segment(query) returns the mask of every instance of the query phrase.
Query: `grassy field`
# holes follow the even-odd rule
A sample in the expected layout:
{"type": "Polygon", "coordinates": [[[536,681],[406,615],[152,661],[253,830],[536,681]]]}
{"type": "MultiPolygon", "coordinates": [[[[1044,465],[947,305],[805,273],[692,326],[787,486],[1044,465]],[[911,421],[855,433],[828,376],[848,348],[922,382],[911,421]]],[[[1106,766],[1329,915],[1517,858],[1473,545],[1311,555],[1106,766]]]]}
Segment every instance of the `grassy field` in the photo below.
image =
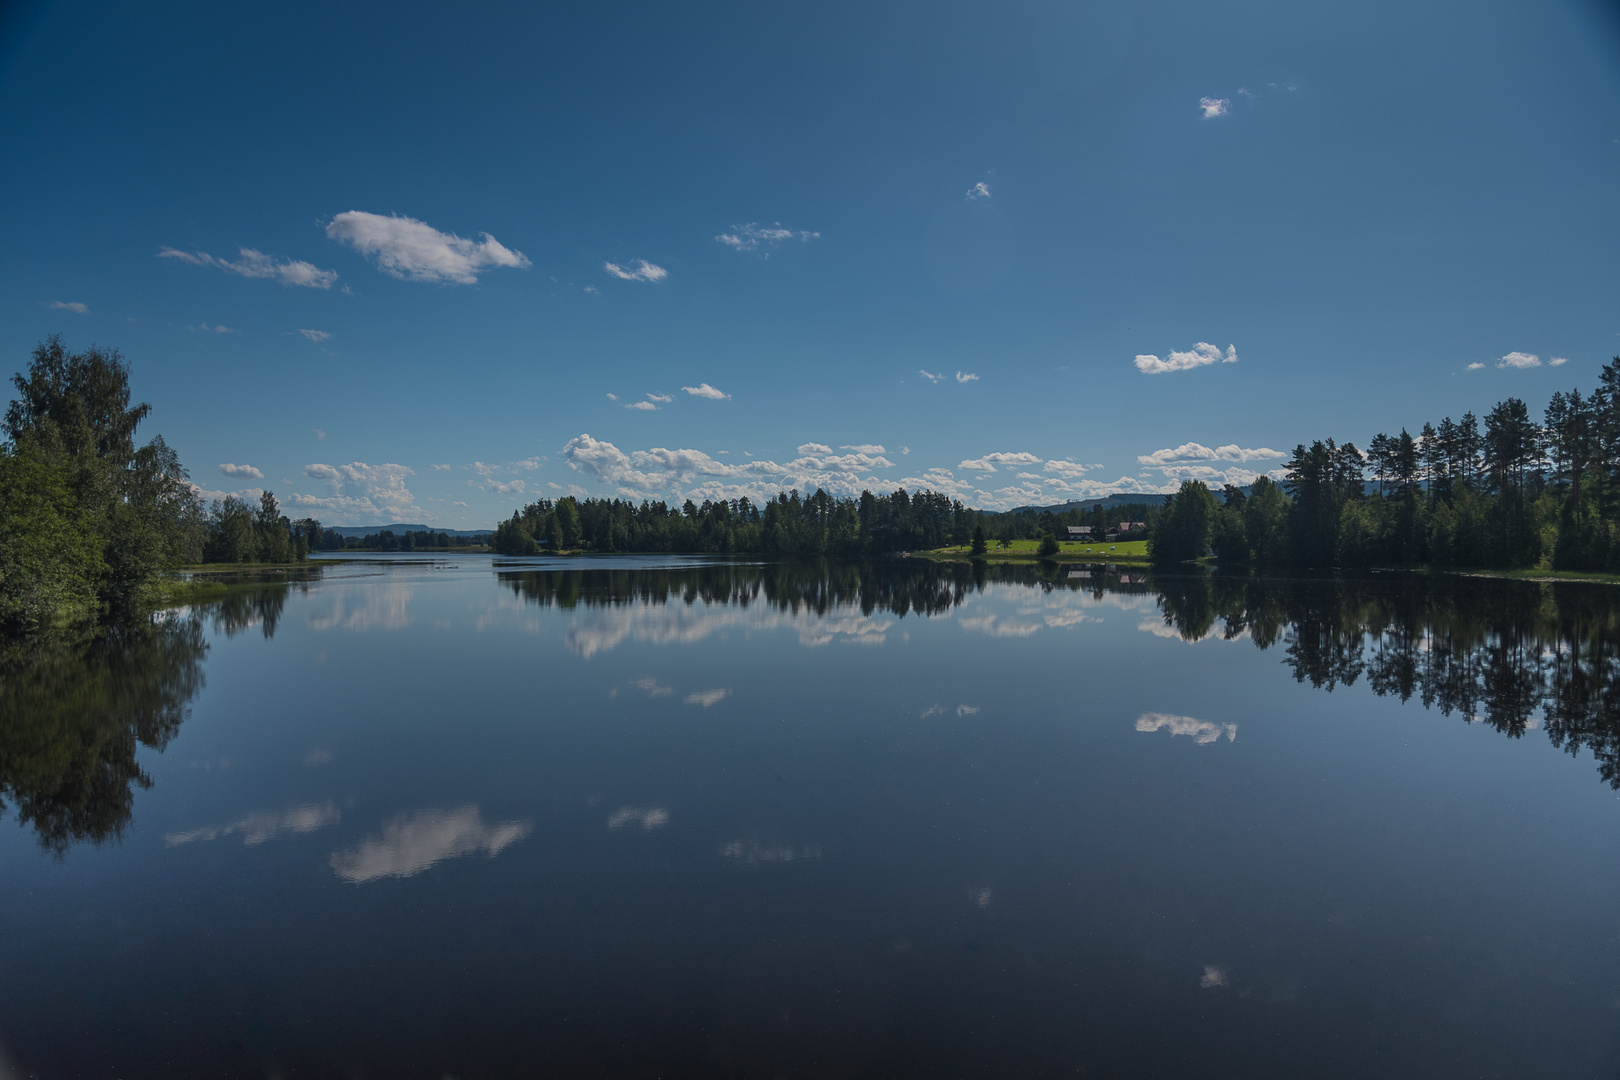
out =
{"type": "MultiPolygon", "coordinates": [[[[1068,560],[1102,562],[1147,562],[1146,540],[1108,543],[1060,542],[1059,553],[1051,558],[1059,560],[1068,560]]],[[[984,558],[991,560],[1027,560],[1041,558],[1038,554],[1039,541],[1035,540],[1012,541],[1008,548],[998,549],[993,542],[984,558]]],[[[946,557],[965,557],[970,553],[969,545],[944,547],[912,554],[946,557]]]]}

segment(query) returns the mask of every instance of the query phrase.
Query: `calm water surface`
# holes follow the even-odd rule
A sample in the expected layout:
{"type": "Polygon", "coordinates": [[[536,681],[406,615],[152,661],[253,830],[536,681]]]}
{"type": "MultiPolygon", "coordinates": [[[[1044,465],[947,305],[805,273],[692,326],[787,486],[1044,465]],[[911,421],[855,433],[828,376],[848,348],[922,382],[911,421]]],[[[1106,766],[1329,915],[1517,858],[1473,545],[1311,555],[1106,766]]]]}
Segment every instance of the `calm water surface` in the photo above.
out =
{"type": "Polygon", "coordinates": [[[0,703],[0,1073],[45,1077],[947,1076],[1216,1077],[1615,1077],[1620,1066],[1620,608],[1610,587],[1407,577],[1285,582],[967,567],[720,564],[678,559],[514,560],[344,560],[313,583],[246,594],[113,639],[7,655],[0,703]]]}

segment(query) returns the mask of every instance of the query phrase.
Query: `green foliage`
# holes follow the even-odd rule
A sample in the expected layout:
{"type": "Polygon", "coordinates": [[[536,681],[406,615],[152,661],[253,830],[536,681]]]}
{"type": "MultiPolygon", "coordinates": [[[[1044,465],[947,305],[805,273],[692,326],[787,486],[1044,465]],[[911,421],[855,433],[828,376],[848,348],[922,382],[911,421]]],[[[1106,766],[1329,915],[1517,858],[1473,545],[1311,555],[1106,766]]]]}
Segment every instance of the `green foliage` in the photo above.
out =
{"type": "Polygon", "coordinates": [[[82,353],[69,353],[55,335],[34,349],[27,374],[12,378],[17,395],[3,418],[6,444],[0,454],[0,506],[5,506],[9,537],[0,542],[0,624],[10,631],[35,629],[52,620],[89,611],[113,620],[132,614],[149,598],[156,575],[167,567],[195,559],[200,553],[201,509],[177,457],[160,437],[140,446],[133,439],[150,406],[130,404],[129,371],[118,352],[93,346],[82,353]]]}
{"type": "Polygon", "coordinates": [[[1154,562],[1161,564],[1179,562],[1202,557],[1209,547],[1217,505],[1211,492],[1200,480],[1183,481],[1179,491],[1167,501],[1150,524],[1149,552],[1154,562]]]}
{"type": "Polygon", "coordinates": [[[987,541],[982,523],[978,523],[974,527],[971,546],[971,555],[977,557],[987,555],[987,541]]]}
{"type": "Polygon", "coordinates": [[[1038,555],[1045,557],[1049,557],[1057,555],[1060,549],[1059,543],[1054,535],[1047,533],[1041,537],[1037,551],[1038,555]]]}

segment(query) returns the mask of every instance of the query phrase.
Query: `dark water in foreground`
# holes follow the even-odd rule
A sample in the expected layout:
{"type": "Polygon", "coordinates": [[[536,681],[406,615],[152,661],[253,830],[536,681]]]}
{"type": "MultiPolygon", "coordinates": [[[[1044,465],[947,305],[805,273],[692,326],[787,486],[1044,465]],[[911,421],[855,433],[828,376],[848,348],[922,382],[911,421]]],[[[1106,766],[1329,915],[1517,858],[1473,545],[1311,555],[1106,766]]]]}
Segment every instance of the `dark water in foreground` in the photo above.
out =
{"type": "Polygon", "coordinates": [[[0,687],[0,1073],[46,1077],[938,1076],[1223,1077],[1616,1077],[1620,1062],[1620,591],[1601,586],[1404,577],[1280,582],[968,568],[721,565],[633,559],[511,562],[462,559],[344,562],[311,584],[238,596],[116,639],[6,654],[0,687]]]}

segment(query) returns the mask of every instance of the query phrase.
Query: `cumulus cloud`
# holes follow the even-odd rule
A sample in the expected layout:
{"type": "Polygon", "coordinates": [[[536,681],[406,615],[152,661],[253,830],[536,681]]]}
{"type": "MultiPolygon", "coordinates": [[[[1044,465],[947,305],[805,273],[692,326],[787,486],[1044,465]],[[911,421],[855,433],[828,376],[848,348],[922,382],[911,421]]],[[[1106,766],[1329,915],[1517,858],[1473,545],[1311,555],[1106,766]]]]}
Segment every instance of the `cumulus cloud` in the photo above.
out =
{"type": "Polygon", "coordinates": [[[795,239],[807,243],[820,237],[819,232],[786,228],[778,221],[769,226],[762,226],[757,223],[732,226],[730,232],[719,234],[714,240],[737,251],[754,251],[763,246],[774,248],[787,241],[795,239]]]}
{"type": "Polygon", "coordinates": [[[480,271],[501,267],[526,268],[532,264],[522,253],[507,248],[486,232],[478,242],[438,230],[421,221],[401,215],[386,216],[359,211],[349,211],[336,215],[325,230],[328,237],[350,245],[363,255],[374,260],[380,271],[401,279],[437,283],[475,284],[480,271]]]}
{"type": "Polygon", "coordinates": [[[1497,368],[1506,368],[1521,369],[1532,368],[1541,366],[1541,361],[1538,355],[1514,351],[1500,357],[1496,364],[1497,368]]]}
{"type": "Polygon", "coordinates": [[[416,875],[446,859],[481,851],[492,858],[533,831],[528,821],[484,822],[476,804],[449,810],[425,810],[396,816],[384,825],[381,837],[367,839],[353,849],[334,853],[328,863],[339,878],[357,884],[388,878],[402,878],[416,875]]]}
{"type": "Polygon", "coordinates": [[[1476,370],[1483,369],[1486,365],[1482,362],[1475,361],[1467,365],[1467,370],[1476,370]]]}
{"type": "Polygon", "coordinates": [[[1101,468],[1101,464],[1084,464],[1062,459],[1053,459],[1046,462],[1045,471],[1054,474],[1063,479],[1067,480],[1079,478],[1086,472],[1101,468]]]}
{"type": "MultiPolygon", "coordinates": [[[[846,444],[839,448],[859,454],[880,455],[886,453],[885,447],[880,444],[846,444]]],[[[830,453],[830,450],[823,449],[822,453],[830,453]]]]}
{"type": "Polygon", "coordinates": [[[1038,465],[1042,463],[1042,458],[1027,452],[997,452],[985,455],[979,459],[968,459],[959,463],[959,468],[977,472],[997,472],[997,465],[1013,467],[1038,465]]]}
{"type": "Polygon", "coordinates": [[[483,486],[486,491],[499,494],[521,494],[525,492],[526,484],[524,480],[518,479],[506,482],[490,480],[483,486]]]}
{"type": "Polygon", "coordinates": [[[1287,456],[1284,452],[1268,448],[1243,448],[1235,444],[1222,445],[1213,449],[1195,442],[1188,442],[1174,448],[1161,449],[1145,455],[1139,455],[1137,459],[1141,465],[1152,468],[1159,468],[1172,465],[1193,464],[1218,461],[1244,463],[1254,461],[1278,459],[1287,456]]]}
{"type": "Polygon", "coordinates": [[[955,374],[955,378],[958,383],[965,383],[973,381],[979,381],[981,377],[977,374],[968,372],[958,371],[955,374]]]}
{"type": "Polygon", "coordinates": [[[648,400],[659,403],[669,403],[673,401],[673,395],[648,392],[645,395],[648,400]]]}
{"type": "Polygon", "coordinates": [[[399,517],[423,515],[423,511],[405,485],[405,478],[414,475],[414,471],[403,465],[392,463],[373,466],[360,461],[345,465],[311,464],[304,468],[305,476],[328,484],[328,495],[323,497],[294,493],[289,500],[294,506],[322,510],[345,517],[399,517]]]}
{"type": "Polygon", "coordinates": [[[970,189],[966,192],[966,198],[970,201],[981,199],[991,199],[991,191],[987,183],[982,181],[977,183],[970,189]]]}
{"type": "Polygon", "coordinates": [[[452,467],[447,463],[442,464],[431,464],[429,468],[433,471],[449,471],[452,467]]]}
{"type": "Polygon", "coordinates": [[[832,448],[826,444],[814,443],[805,443],[799,445],[795,450],[801,456],[814,454],[829,455],[833,453],[832,448]]]}
{"type": "Polygon", "coordinates": [[[219,472],[228,477],[238,479],[244,478],[258,480],[262,480],[264,476],[261,470],[250,465],[242,464],[221,463],[218,466],[219,472]]]}
{"type": "Polygon", "coordinates": [[[1184,735],[1191,737],[1196,744],[1207,744],[1215,742],[1224,734],[1229,741],[1235,741],[1237,724],[1217,724],[1189,717],[1160,713],[1145,713],[1135,721],[1135,730],[1142,732],[1154,732],[1167,729],[1173,736],[1184,735]]]}
{"type": "Polygon", "coordinates": [[[1181,371],[1217,363],[1235,363],[1239,359],[1235,351],[1235,346],[1229,345],[1225,355],[1215,346],[1206,342],[1198,342],[1188,351],[1172,351],[1162,360],[1157,355],[1140,354],[1135,357],[1134,364],[1142,373],[1153,374],[1181,371]]]}
{"type": "Polygon", "coordinates": [[[284,284],[329,290],[338,277],[336,271],[322,270],[305,261],[288,259],[278,260],[252,248],[240,248],[238,257],[234,262],[199,251],[188,252],[165,246],[158,252],[158,257],[175,259],[193,265],[210,267],[241,276],[276,280],[284,284]]]}
{"type": "Polygon", "coordinates": [[[57,300],[49,301],[48,307],[53,310],[63,310],[79,314],[88,314],[88,307],[85,303],[79,302],[65,302],[57,300]]]}
{"type": "Polygon", "coordinates": [[[1226,115],[1229,111],[1230,103],[1229,99],[1221,98],[1201,97],[1199,103],[1199,107],[1202,111],[1203,118],[1214,118],[1226,115]]]}
{"type": "Polygon", "coordinates": [[[729,400],[731,396],[704,382],[695,387],[691,386],[683,386],[682,389],[687,393],[692,396],[713,400],[729,400]]]}
{"type": "Polygon", "coordinates": [[[1551,357],[1548,362],[1549,366],[1556,367],[1564,365],[1568,362],[1568,358],[1564,357],[1551,357]]]}
{"type": "Polygon", "coordinates": [[[664,280],[668,275],[667,270],[643,259],[635,260],[635,268],[628,268],[612,262],[604,262],[604,269],[612,275],[623,280],[631,281],[658,282],[664,280]]]}
{"type": "Polygon", "coordinates": [[[931,382],[936,384],[943,380],[946,376],[942,373],[931,373],[924,369],[919,369],[918,374],[931,382]]]}
{"type": "Polygon", "coordinates": [[[649,400],[644,400],[626,404],[623,407],[628,409],[640,411],[658,411],[658,406],[649,400]]]}
{"type": "Polygon", "coordinates": [[[311,342],[317,343],[328,340],[333,336],[329,332],[313,329],[300,329],[296,331],[311,342]]]}

